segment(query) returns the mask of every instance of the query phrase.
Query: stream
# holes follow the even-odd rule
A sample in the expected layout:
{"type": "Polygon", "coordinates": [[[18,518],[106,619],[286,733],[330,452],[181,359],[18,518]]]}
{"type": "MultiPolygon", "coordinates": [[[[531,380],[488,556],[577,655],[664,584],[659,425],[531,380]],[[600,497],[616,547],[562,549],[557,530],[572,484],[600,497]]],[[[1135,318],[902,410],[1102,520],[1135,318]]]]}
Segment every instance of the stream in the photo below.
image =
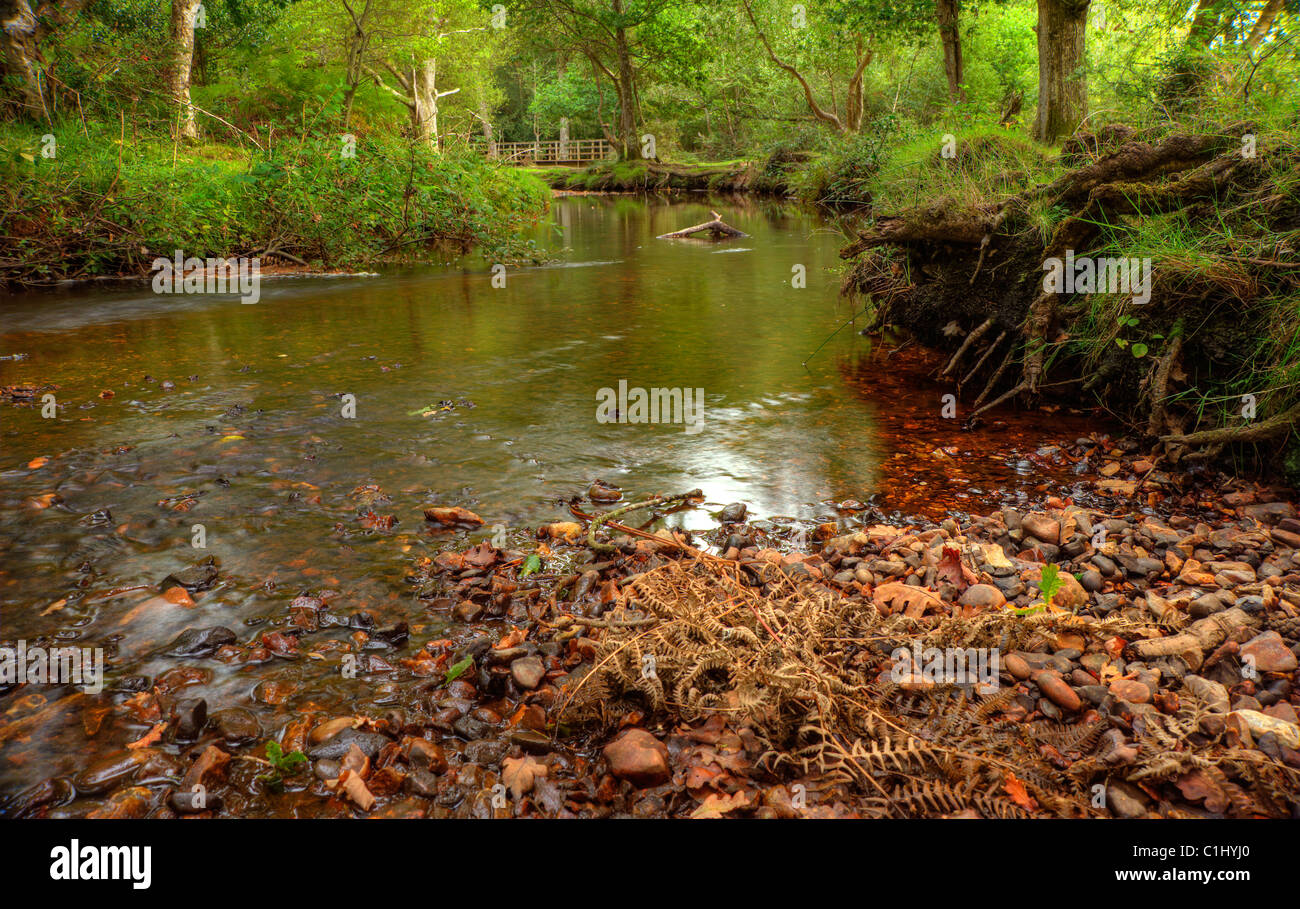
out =
{"type": "MultiPolygon", "coordinates": [[[[669,518],[689,530],[717,527],[709,512],[736,501],[770,521],[851,524],[861,509],[835,506],[856,499],[872,517],[978,511],[1068,483],[1072,465],[1055,457],[1055,444],[1101,428],[1086,416],[1003,413],[970,433],[940,415],[946,387],[929,378],[943,360],[905,343],[884,349],[845,324],[859,306],[839,296],[841,227],[820,214],[779,203],[723,199],[712,204],[749,238],[721,243],[655,240],[657,235],[708,219],[710,204],[573,195],[559,199],[531,236],[557,259],[544,266],[506,269],[504,287],[484,260],[386,271],[381,277],[264,279],[258,304],[218,295],[157,296],[145,284],[125,289],[85,286],[0,299],[0,385],[37,385],[37,397],[0,404],[0,642],[104,648],[109,667],[103,693],[36,685],[0,687],[0,798],[51,777],[76,775],[149,731],[119,706],[143,685],[187,665],[160,651],[186,628],[226,626],[243,640],[282,625],[294,597],[328,595],[337,614],[368,610],[380,626],[408,621],[411,648],[457,631],[413,605],[405,576],[415,558],[499,532],[524,549],[538,523],[571,519],[566,505],[598,479],[623,489],[625,501],[700,487],[709,504],[669,518]],[[704,404],[700,424],[599,422],[598,396],[622,381],[630,388],[700,390],[704,404]],[[162,580],[212,556],[220,577],[191,607],[158,598],[162,580]],[[475,531],[439,531],[421,518],[429,505],[462,506],[486,521],[475,531]],[[40,395],[55,395],[57,415],[43,417],[40,395]]],[[[205,660],[184,683],[184,696],[251,713],[259,735],[272,737],[303,709],[383,711],[399,697],[384,685],[357,688],[320,661],[278,658],[244,666],[205,660]]]]}

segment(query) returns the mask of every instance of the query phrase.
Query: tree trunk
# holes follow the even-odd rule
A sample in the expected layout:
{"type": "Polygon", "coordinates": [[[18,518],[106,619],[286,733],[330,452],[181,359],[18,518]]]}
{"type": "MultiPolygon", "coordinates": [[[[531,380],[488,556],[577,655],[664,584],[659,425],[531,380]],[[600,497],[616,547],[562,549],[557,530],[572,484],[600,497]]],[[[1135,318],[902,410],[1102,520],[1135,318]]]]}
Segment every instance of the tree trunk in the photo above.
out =
{"type": "Polygon", "coordinates": [[[1278,14],[1283,9],[1283,0],[1269,0],[1252,29],[1246,42],[1247,48],[1252,49],[1257,47],[1270,30],[1278,14]]]}
{"type": "Polygon", "coordinates": [[[170,73],[170,89],[172,97],[178,108],[179,121],[178,130],[180,136],[187,139],[197,139],[197,128],[190,93],[191,73],[194,49],[194,21],[201,0],[172,0],[170,30],[173,57],[170,73]]]}
{"type": "Polygon", "coordinates": [[[1039,63],[1039,95],[1034,137],[1040,141],[1050,143],[1073,132],[1087,114],[1087,87],[1085,67],[1085,47],[1086,17],[1090,0],[1038,0],[1037,40],[1039,63]]]}
{"type": "Polygon", "coordinates": [[[949,89],[950,99],[955,102],[964,100],[964,92],[962,86],[964,75],[964,69],[959,29],[958,8],[958,0],[936,0],[936,16],[944,54],[944,67],[949,89]]]}
{"type": "Polygon", "coordinates": [[[412,123],[416,136],[422,141],[436,146],[438,135],[437,114],[436,59],[428,59],[420,66],[412,69],[412,100],[411,113],[412,123]]]}
{"type": "Polygon", "coordinates": [[[363,75],[363,68],[365,53],[370,37],[366,29],[366,24],[372,8],[373,0],[367,0],[359,16],[353,9],[347,0],[341,0],[353,21],[354,30],[348,41],[347,48],[346,78],[347,86],[344,97],[343,124],[346,129],[350,124],[350,118],[356,94],[363,75]]]}
{"type": "Polygon", "coordinates": [[[66,24],[76,17],[90,0],[49,0],[32,5],[31,0],[0,0],[0,59],[3,63],[3,72],[16,82],[18,94],[17,103],[22,109],[24,115],[49,121],[50,115],[46,91],[42,83],[42,65],[38,45],[51,31],[66,24]]]}
{"type": "Polygon", "coordinates": [[[864,107],[862,81],[865,70],[873,58],[874,53],[870,48],[864,51],[860,37],[856,44],[856,51],[858,62],[854,73],[850,79],[846,90],[845,131],[849,133],[856,133],[860,131],[862,122],[864,107]]]}
{"type": "MultiPolygon", "coordinates": [[[[617,59],[617,92],[620,109],[618,130],[620,143],[620,159],[624,160],[641,158],[641,147],[636,134],[635,120],[633,76],[630,56],[625,28],[620,25],[615,30],[615,48],[617,59]]],[[[621,0],[614,0],[614,11],[621,17],[624,8],[621,0]]]]}

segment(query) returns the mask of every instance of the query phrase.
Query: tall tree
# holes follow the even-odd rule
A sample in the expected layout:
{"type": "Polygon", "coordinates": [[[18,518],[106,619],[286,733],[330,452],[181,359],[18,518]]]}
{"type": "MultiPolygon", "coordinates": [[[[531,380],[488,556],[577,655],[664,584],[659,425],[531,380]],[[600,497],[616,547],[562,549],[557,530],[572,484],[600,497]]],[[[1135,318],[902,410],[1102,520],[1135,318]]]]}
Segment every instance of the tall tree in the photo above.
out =
{"type": "Polygon", "coordinates": [[[964,67],[959,28],[959,7],[958,0],[935,0],[936,19],[943,49],[945,75],[948,83],[950,98],[954,101],[963,100],[963,89],[964,67]]]}
{"type": "Polygon", "coordinates": [[[72,22],[82,11],[90,0],[44,0],[33,5],[29,0],[0,0],[0,53],[5,77],[15,83],[19,105],[26,116],[51,120],[50,94],[45,84],[40,45],[50,34],[72,22]]]}
{"type": "Polygon", "coordinates": [[[177,108],[178,124],[177,128],[179,135],[187,139],[197,138],[195,114],[191,99],[191,76],[195,39],[195,23],[201,0],[172,0],[170,21],[171,63],[169,74],[171,96],[177,108]]]}
{"type": "Polygon", "coordinates": [[[683,11],[690,5],[683,0],[522,0],[511,9],[517,10],[527,26],[538,30],[554,49],[580,54],[614,91],[616,110],[612,131],[621,159],[641,158],[641,145],[638,135],[639,94],[637,88],[637,69],[662,57],[663,47],[675,45],[673,37],[684,25],[683,11]]]}
{"type": "Polygon", "coordinates": [[[1271,29],[1278,15],[1284,7],[1284,0],[1268,0],[1251,30],[1246,41],[1247,48],[1253,49],[1258,46],[1271,29]]]}
{"type": "Polygon", "coordinates": [[[1041,142],[1053,142],[1074,132],[1088,112],[1085,39],[1087,16],[1090,0],[1038,0],[1037,41],[1038,54],[1039,94],[1033,135],[1041,142]]]}

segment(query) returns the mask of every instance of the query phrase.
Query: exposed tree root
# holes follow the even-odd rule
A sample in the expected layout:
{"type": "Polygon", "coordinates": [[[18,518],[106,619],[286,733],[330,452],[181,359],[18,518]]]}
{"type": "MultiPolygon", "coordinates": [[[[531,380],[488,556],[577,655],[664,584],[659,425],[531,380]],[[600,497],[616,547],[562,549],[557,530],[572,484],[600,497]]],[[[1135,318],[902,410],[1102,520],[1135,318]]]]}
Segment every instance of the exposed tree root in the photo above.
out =
{"type": "MultiPolygon", "coordinates": [[[[1071,383],[1110,398],[1113,410],[1144,416],[1139,428],[1176,458],[1188,447],[1216,448],[1239,442],[1275,440],[1286,435],[1300,414],[1294,407],[1247,426],[1184,431],[1219,410],[1198,402],[1232,380],[1232,369],[1258,368],[1259,338],[1268,336],[1269,301],[1295,294],[1294,204],[1282,168],[1300,171],[1300,156],[1281,150],[1267,167],[1259,157],[1243,157],[1240,137],[1252,127],[1242,122],[1205,135],[1175,135],[1147,142],[1131,129],[1117,127],[1077,137],[1069,157],[1081,166],[999,202],[960,206],[939,198],[902,213],[881,216],[840,254],[857,260],[844,284],[886,303],[875,312],[878,324],[891,319],[934,345],[948,343],[937,330],[941,324],[972,325],[941,373],[957,378],[958,395],[978,377],[1009,336],[1014,339],[974,401],[973,417],[1018,397],[1038,398],[1045,392],[1047,370],[1072,369],[1071,383]],[[1137,221],[1173,215],[1224,246],[1194,258],[1174,252],[1151,260],[1149,300],[1127,301],[1112,280],[1113,303],[1098,302],[1108,287],[1064,288],[1044,280],[1044,269],[1070,259],[1115,258],[1095,251],[1119,245],[1137,221]],[[1053,229],[1046,243],[1037,238],[1045,213],[1057,213],[1053,229]]],[[[1269,396],[1274,407],[1285,409],[1293,397],[1269,396]]]]}

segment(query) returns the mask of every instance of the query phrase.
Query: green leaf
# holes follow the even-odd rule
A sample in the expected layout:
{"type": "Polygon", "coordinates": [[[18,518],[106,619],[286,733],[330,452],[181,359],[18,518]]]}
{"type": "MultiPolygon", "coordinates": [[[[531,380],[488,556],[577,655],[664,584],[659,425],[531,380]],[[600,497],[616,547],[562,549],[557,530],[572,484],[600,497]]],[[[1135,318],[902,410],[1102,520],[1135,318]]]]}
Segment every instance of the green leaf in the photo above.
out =
{"type": "Polygon", "coordinates": [[[450,667],[446,674],[445,684],[449,684],[461,675],[473,665],[475,659],[471,656],[467,656],[462,660],[450,667]]]}
{"type": "Polygon", "coordinates": [[[1146,344],[1140,342],[1136,342],[1131,347],[1130,351],[1135,358],[1143,358],[1148,352],[1148,348],[1146,344]]]}
{"type": "Polygon", "coordinates": [[[528,556],[525,560],[521,569],[520,576],[522,579],[528,576],[541,570],[542,564],[540,556],[535,553],[528,556]]]}
{"type": "Polygon", "coordinates": [[[1056,593],[1060,590],[1062,583],[1059,574],[1059,568],[1055,564],[1049,563],[1042,568],[1041,579],[1038,586],[1045,602],[1050,604],[1056,593]]]}
{"type": "Polygon", "coordinates": [[[1116,338],[1115,343],[1122,349],[1127,348],[1129,342],[1125,339],[1120,338],[1116,338]]]}

